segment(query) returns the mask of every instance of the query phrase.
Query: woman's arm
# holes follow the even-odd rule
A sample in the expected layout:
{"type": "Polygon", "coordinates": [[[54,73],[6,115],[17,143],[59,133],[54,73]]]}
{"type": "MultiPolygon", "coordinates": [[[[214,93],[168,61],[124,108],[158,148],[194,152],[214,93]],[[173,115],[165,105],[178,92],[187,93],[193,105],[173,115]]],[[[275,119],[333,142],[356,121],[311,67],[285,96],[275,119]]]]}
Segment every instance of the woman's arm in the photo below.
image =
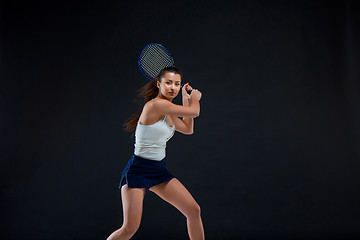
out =
{"type": "Polygon", "coordinates": [[[167,100],[163,99],[158,99],[155,101],[149,102],[149,110],[164,115],[169,115],[179,117],[195,118],[195,117],[199,116],[200,112],[200,105],[199,101],[201,97],[201,92],[195,89],[194,89],[190,95],[190,101],[189,106],[183,106],[174,104],[171,102],[167,100]]]}
{"type": "MultiPolygon", "coordinates": [[[[175,130],[184,134],[190,135],[188,134],[193,134],[194,124],[194,119],[190,117],[184,117],[181,119],[175,116],[171,116],[170,114],[173,124],[174,122],[175,127],[175,130]]],[[[192,87],[187,83],[183,86],[182,90],[182,94],[183,106],[188,107],[186,106],[190,106],[190,96],[187,91],[191,91],[192,89],[192,87]]]]}
{"type": "MultiPolygon", "coordinates": [[[[171,116],[172,121],[175,126],[175,130],[184,134],[188,135],[193,134],[193,124],[192,125],[188,125],[188,124],[183,121],[185,120],[179,119],[181,118],[175,116],[171,116]]],[[[193,123],[193,119],[192,118],[192,123],[193,123]]]]}
{"type": "MultiPolygon", "coordinates": [[[[183,106],[189,106],[190,104],[190,96],[187,92],[192,90],[192,87],[187,83],[183,86],[182,90],[182,94],[183,106]]],[[[182,121],[185,125],[186,126],[184,130],[185,130],[184,134],[192,134],[194,129],[194,118],[183,117],[182,121]]]]}

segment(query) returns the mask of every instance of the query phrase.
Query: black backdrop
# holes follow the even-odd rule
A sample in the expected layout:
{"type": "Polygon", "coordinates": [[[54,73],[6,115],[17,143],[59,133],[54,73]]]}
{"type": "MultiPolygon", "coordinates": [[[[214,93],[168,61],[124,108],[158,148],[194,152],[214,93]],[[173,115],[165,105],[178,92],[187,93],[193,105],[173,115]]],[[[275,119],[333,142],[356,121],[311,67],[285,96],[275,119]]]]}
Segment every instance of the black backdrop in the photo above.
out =
{"type": "MultiPolygon", "coordinates": [[[[360,237],[359,176],[360,143],[359,50],[360,5],[355,1],[190,1],[168,2],[162,1],[94,2],[82,3],[58,1],[33,2],[1,1],[1,8],[1,180],[1,239],[104,239],[122,223],[122,208],[117,184],[122,170],[133,150],[134,139],[120,125],[139,108],[135,103],[136,91],[148,81],[140,73],[137,66],[137,56],[142,47],[149,42],[159,42],[169,48],[183,73],[183,81],[202,91],[201,114],[195,121],[195,134],[188,136],[178,133],[167,143],[168,169],[181,180],[201,206],[207,239],[355,239],[360,237]]],[[[175,209],[148,191],[145,198],[142,224],[133,239],[187,239],[185,218],[175,209]]],[[[175,102],[181,103],[180,95],[175,102]]]]}

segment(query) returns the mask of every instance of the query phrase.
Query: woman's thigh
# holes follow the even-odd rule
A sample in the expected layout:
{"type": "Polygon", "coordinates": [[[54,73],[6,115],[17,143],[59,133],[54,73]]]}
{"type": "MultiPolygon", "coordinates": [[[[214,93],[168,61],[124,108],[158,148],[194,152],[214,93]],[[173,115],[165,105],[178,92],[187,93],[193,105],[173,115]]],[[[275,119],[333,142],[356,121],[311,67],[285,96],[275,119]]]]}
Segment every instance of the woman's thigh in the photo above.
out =
{"type": "Polygon", "coordinates": [[[142,213],[143,207],[143,201],[145,194],[145,189],[143,188],[129,188],[126,184],[122,186],[121,191],[123,209],[124,225],[131,225],[134,227],[139,225],[141,220],[142,213]]]}
{"type": "Polygon", "coordinates": [[[175,207],[187,217],[191,217],[191,215],[198,215],[200,212],[200,207],[192,196],[182,183],[178,179],[174,178],[169,181],[152,187],[149,190],[155,193],[163,199],[171,204],[175,207]]]}

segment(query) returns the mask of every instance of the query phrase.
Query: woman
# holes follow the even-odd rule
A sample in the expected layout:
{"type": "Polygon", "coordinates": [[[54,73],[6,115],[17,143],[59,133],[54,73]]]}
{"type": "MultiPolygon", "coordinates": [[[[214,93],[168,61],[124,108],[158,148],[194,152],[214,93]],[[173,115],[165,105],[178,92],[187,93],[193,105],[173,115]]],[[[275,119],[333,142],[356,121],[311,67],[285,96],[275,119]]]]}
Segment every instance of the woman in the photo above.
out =
{"type": "Polygon", "coordinates": [[[171,102],[179,94],[181,83],[181,76],[179,70],[174,67],[166,67],[157,76],[140,90],[139,96],[144,98],[145,102],[143,109],[132,117],[125,125],[128,130],[135,131],[135,150],[123,172],[119,185],[121,190],[123,209],[123,224],[121,228],[113,232],[107,239],[110,240],[130,239],[136,232],[140,224],[142,213],[143,201],[146,189],[150,190],[175,207],[187,217],[187,225],[189,237],[193,240],[204,239],[204,233],[203,226],[200,214],[200,207],[185,187],[172,175],[167,171],[165,161],[165,151],[166,143],[173,135],[175,130],[184,134],[193,134],[194,118],[200,115],[200,106],[199,102],[202,95],[200,91],[194,89],[187,83],[182,87],[183,106],[174,104],[171,102]],[[187,91],[191,91],[190,96],[187,91]]]}

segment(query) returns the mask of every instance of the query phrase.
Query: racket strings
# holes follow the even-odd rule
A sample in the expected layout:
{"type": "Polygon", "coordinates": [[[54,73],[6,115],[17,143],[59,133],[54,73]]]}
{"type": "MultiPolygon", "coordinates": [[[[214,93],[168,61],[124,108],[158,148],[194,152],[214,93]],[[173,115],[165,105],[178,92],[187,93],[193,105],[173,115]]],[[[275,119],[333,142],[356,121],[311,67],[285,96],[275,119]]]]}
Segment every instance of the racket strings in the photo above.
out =
{"type": "Polygon", "coordinates": [[[143,72],[147,77],[152,79],[153,78],[159,74],[162,69],[166,67],[173,66],[174,63],[172,58],[166,49],[165,49],[160,45],[148,45],[142,52],[139,59],[139,63],[141,68],[143,72]]]}
{"type": "Polygon", "coordinates": [[[155,77],[164,67],[169,66],[173,63],[172,62],[169,56],[165,53],[163,49],[161,49],[157,46],[151,45],[151,48],[148,48],[144,53],[141,58],[141,60],[143,63],[143,70],[145,70],[150,76],[155,77]]]}

